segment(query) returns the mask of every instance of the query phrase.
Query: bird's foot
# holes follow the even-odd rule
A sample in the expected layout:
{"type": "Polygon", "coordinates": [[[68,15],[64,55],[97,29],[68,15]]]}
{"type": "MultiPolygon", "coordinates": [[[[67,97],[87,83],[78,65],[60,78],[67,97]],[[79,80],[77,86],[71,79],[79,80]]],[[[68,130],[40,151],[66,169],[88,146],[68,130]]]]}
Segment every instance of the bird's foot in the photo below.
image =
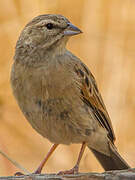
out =
{"type": "Polygon", "coordinates": [[[20,176],[25,175],[21,172],[17,172],[13,175],[16,176],[20,176]]]}
{"type": "Polygon", "coordinates": [[[43,169],[39,168],[32,174],[41,174],[41,170],[43,169]]]}
{"type": "Polygon", "coordinates": [[[78,166],[77,165],[72,168],[72,169],[64,171],[61,171],[57,174],[60,175],[73,174],[78,174],[78,166]]]}
{"type": "MultiPolygon", "coordinates": [[[[41,174],[41,170],[39,168],[34,172],[32,173],[34,174],[41,174]]],[[[25,175],[21,172],[17,172],[13,175],[18,176],[20,176],[25,175]]]]}

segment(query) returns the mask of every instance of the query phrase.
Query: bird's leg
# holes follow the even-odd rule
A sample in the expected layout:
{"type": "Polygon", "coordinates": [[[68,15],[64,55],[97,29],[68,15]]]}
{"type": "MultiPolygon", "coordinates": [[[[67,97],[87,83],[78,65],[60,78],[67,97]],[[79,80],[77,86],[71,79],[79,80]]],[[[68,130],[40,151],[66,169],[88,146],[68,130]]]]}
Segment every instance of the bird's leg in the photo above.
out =
{"type": "Polygon", "coordinates": [[[84,143],[83,141],[81,148],[78,158],[77,162],[73,168],[69,170],[64,171],[60,171],[58,174],[58,175],[69,174],[77,174],[79,169],[79,165],[83,155],[86,145],[85,141],[84,143]]]}
{"type": "Polygon", "coordinates": [[[51,148],[49,152],[48,152],[46,156],[40,164],[36,171],[35,170],[34,174],[40,174],[45,164],[51,155],[55,150],[57,148],[58,144],[54,144],[51,148]]]}
{"type": "MultiPolygon", "coordinates": [[[[46,156],[40,164],[36,171],[35,170],[34,174],[40,174],[45,164],[51,155],[54,151],[58,145],[59,144],[54,144],[51,148],[47,155],[46,156]]],[[[24,174],[20,172],[16,172],[15,175],[15,176],[19,176],[24,175],[24,174]]]]}

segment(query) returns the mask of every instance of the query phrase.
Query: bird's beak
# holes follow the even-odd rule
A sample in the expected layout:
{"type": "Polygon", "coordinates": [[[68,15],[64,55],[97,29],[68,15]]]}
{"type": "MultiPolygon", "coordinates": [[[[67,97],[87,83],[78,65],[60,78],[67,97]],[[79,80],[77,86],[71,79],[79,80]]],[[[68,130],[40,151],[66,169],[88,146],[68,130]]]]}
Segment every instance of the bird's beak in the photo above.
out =
{"type": "Polygon", "coordinates": [[[71,23],[70,24],[69,22],[67,27],[64,31],[64,35],[69,36],[76,35],[82,33],[82,31],[71,23]]]}

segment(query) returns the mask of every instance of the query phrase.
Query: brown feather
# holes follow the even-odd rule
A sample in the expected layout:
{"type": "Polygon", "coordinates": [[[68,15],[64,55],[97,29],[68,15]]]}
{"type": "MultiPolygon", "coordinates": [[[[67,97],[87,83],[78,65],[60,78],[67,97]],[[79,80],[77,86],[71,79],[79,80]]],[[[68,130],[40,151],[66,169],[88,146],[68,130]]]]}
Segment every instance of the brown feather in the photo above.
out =
{"type": "Polygon", "coordinates": [[[115,141],[115,137],[110,118],[105,106],[105,105],[100,94],[94,77],[87,67],[82,63],[81,62],[80,66],[76,65],[75,68],[76,73],[78,74],[81,79],[82,84],[81,91],[81,97],[84,102],[91,108],[95,117],[102,127],[103,127],[107,130],[109,139],[110,139],[112,143],[115,141]]]}

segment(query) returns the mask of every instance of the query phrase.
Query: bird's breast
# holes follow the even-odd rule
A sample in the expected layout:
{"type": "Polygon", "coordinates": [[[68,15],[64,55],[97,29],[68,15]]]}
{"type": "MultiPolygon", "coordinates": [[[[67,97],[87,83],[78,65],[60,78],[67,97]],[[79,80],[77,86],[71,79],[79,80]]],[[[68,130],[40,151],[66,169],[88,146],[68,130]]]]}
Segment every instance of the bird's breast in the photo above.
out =
{"type": "Polygon", "coordinates": [[[14,94],[21,109],[27,120],[29,121],[33,128],[43,136],[47,138],[51,141],[55,143],[59,143],[68,144],[74,142],[78,143],[82,141],[80,134],[81,133],[79,127],[77,129],[75,124],[73,119],[80,119],[78,112],[79,108],[80,102],[78,95],[79,91],[74,85],[73,78],[69,72],[64,70],[64,69],[56,67],[51,69],[50,66],[49,70],[43,67],[35,69],[24,69],[24,71],[20,72],[14,66],[13,74],[14,78],[11,77],[11,81],[13,89],[14,94]],[[76,138],[77,135],[80,138],[76,138]]]}

